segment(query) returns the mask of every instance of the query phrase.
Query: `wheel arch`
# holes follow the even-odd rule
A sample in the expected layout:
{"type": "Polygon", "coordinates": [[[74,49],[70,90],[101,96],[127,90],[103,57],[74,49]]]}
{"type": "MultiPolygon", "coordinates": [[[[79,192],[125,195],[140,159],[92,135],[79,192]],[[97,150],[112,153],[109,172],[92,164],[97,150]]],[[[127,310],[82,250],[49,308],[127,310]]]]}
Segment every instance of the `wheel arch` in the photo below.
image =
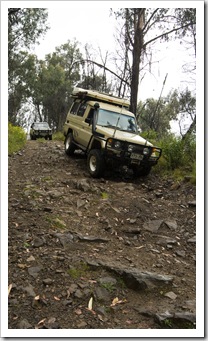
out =
{"type": "Polygon", "coordinates": [[[73,133],[73,130],[70,128],[69,127],[65,135],[65,139],[64,143],[66,140],[67,136],[69,133],[73,133]]]}
{"type": "Polygon", "coordinates": [[[101,142],[95,139],[94,138],[90,145],[90,147],[88,151],[89,153],[90,151],[91,150],[96,149],[101,150],[102,149],[101,146],[101,142]]]}

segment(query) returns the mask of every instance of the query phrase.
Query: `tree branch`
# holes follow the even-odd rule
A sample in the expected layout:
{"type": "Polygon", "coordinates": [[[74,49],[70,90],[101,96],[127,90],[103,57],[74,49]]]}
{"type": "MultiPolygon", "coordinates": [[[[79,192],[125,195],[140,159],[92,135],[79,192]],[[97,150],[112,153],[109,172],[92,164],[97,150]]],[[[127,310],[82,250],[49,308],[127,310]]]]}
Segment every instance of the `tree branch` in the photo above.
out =
{"type": "Polygon", "coordinates": [[[191,25],[189,22],[188,24],[179,27],[166,32],[152,39],[145,43],[144,42],[144,47],[145,49],[147,45],[158,39],[170,34],[174,32],[176,32],[181,29],[185,28],[191,25]]]}
{"type": "MultiPolygon", "coordinates": [[[[159,9],[158,7],[151,15],[150,17],[145,24],[143,28],[143,32],[144,32],[149,23],[155,14],[159,9]]],[[[151,24],[150,28],[152,26],[151,24]]]]}
{"type": "Polygon", "coordinates": [[[130,86],[130,83],[128,82],[113,71],[108,68],[105,66],[97,62],[93,61],[89,59],[85,59],[81,61],[75,61],[72,65],[71,70],[75,64],[84,64],[85,62],[90,63],[91,63],[98,66],[98,67],[103,68],[115,76],[123,82],[129,86],[130,86]]]}

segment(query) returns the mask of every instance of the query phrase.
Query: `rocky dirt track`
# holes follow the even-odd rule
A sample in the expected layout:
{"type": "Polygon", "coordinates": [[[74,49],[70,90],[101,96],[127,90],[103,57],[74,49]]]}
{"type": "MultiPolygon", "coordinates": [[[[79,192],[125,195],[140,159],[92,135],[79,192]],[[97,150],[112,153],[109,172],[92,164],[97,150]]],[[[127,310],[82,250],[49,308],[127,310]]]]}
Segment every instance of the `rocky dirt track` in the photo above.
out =
{"type": "Polygon", "coordinates": [[[8,323],[10,329],[151,329],[178,328],[195,328],[195,246],[196,241],[195,226],[195,187],[187,181],[179,183],[170,179],[162,180],[152,172],[148,177],[135,179],[125,172],[106,173],[103,179],[94,179],[89,176],[86,167],[86,157],[81,153],[77,153],[72,157],[65,156],[63,141],[27,141],[25,149],[9,158],[9,310],[8,323]]]}

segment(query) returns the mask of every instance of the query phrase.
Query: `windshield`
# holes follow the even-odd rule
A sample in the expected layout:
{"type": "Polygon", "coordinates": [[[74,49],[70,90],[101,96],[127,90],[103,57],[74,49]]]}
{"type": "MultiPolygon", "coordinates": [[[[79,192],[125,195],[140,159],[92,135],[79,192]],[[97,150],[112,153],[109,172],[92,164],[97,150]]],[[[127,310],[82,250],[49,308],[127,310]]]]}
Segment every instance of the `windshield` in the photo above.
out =
{"type": "Polygon", "coordinates": [[[40,122],[42,123],[35,123],[34,126],[35,129],[50,129],[48,123],[40,122]]]}
{"type": "Polygon", "coordinates": [[[116,126],[118,130],[133,132],[137,132],[137,127],[136,123],[135,118],[128,115],[124,115],[119,113],[106,110],[102,109],[99,109],[98,116],[97,125],[100,125],[106,127],[112,128],[116,128],[116,126]]]}

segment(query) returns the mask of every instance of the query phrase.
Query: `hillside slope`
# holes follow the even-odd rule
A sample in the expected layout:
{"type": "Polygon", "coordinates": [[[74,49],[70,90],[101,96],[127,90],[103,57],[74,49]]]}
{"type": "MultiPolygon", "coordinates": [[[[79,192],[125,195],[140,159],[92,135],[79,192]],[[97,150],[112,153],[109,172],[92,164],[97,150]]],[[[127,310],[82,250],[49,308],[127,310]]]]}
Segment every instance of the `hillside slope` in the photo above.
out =
{"type": "Polygon", "coordinates": [[[196,258],[195,187],[188,182],[176,183],[172,179],[162,180],[152,172],[148,177],[133,179],[130,174],[116,172],[107,174],[103,179],[94,179],[89,176],[86,167],[86,159],[82,153],[78,153],[71,157],[65,155],[63,142],[51,141],[27,141],[26,147],[21,152],[9,157],[9,281],[10,288],[9,299],[9,329],[150,329],[173,328],[195,328],[195,297],[196,293],[195,272],[196,258]]]}

